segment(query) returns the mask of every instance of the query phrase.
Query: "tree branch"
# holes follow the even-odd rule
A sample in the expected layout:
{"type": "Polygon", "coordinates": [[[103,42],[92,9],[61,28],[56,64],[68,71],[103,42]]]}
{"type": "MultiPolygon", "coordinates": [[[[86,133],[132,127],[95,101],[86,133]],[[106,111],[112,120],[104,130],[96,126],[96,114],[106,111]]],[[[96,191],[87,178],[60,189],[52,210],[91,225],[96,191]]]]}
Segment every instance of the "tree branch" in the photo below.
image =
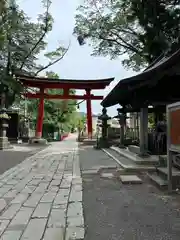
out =
{"type": "Polygon", "coordinates": [[[102,40],[106,41],[113,42],[127,49],[127,46],[119,42],[115,39],[112,39],[106,38],[101,35],[98,37],[102,40]]]}
{"type": "Polygon", "coordinates": [[[29,56],[31,56],[31,55],[33,52],[41,42],[44,38],[48,30],[48,25],[49,21],[48,19],[50,4],[47,3],[46,12],[45,22],[44,31],[40,38],[39,39],[29,52],[25,57],[20,67],[20,70],[22,70],[22,67],[23,69],[25,63],[29,56]]]}
{"type": "Polygon", "coordinates": [[[124,41],[125,44],[119,42],[115,39],[109,39],[102,36],[98,36],[101,37],[99,38],[105,41],[109,41],[114,42],[116,43],[124,48],[134,52],[140,55],[141,56],[143,56],[138,50],[131,45],[130,44],[126,44],[128,43],[124,41]]]}
{"type": "Polygon", "coordinates": [[[55,64],[64,58],[64,57],[68,51],[70,46],[70,42],[69,45],[65,52],[64,52],[62,56],[55,60],[48,63],[48,64],[37,71],[34,76],[36,76],[41,72],[46,69],[55,64]]]}
{"type": "Polygon", "coordinates": [[[120,38],[119,34],[116,33],[112,31],[110,32],[113,34],[118,38],[125,44],[126,48],[127,48],[132,51],[138,54],[140,54],[138,49],[136,48],[121,37],[120,38]]]}

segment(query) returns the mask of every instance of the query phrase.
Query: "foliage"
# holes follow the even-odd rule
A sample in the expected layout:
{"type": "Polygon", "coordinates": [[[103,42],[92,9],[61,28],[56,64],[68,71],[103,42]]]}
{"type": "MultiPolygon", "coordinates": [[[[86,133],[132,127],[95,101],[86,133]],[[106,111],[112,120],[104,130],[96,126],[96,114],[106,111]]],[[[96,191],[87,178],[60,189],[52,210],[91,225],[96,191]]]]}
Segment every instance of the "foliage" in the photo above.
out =
{"type": "Polygon", "coordinates": [[[154,127],[155,125],[155,117],[153,113],[149,113],[148,116],[148,122],[150,126],[150,127],[154,127]]]}
{"type": "Polygon", "coordinates": [[[43,0],[42,2],[45,9],[44,13],[39,15],[36,23],[32,22],[13,0],[12,1],[11,5],[0,5],[0,10],[3,14],[1,15],[2,19],[0,26],[0,92],[6,92],[6,107],[8,107],[12,104],[15,99],[15,95],[22,91],[22,86],[18,83],[14,77],[14,75],[25,73],[27,74],[36,75],[61,60],[64,56],[68,49],[61,46],[58,46],[56,50],[49,53],[44,54],[49,59],[49,63],[46,66],[38,65],[37,62],[39,54],[46,49],[47,44],[45,40],[46,35],[52,30],[53,23],[53,19],[49,12],[49,8],[51,4],[50,0],[43,0]]]}
{"type": "Polygon", "coordinates": [[[83,114],[79,115],[79,121],[78,126],[80,131],[83,130],[84,130],[86,122],[86,115],[81,115],[83,114]]]}
{"type": "Polygon", "coordinates": [[[109,56],[113,59],[122,55],[127,58],[122,63],[126,66],[131,67],[135,70],[139,70],[141,66],[144,67],[151,63],[165,51],[170,47],[174,49],[178,47],[180,42],[179,28],[180,28],[180,0],[148,0],[144,1],[140,0],[85,0],[83,5],[79,7],[76,17],[76,24],[74,32],[78,37],[79,44],[84,44],[84,39],[89,39],[91,44],[93,47],[93,55],[109,56]]]}

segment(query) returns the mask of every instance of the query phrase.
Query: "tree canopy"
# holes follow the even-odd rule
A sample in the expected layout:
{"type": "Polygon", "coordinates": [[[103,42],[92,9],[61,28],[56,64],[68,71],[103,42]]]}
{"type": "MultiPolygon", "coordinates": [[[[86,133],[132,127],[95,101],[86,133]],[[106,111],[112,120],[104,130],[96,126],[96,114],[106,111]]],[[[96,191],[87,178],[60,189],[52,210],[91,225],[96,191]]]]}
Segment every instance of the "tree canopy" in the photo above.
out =
{"type": "MultiPolygon", "coordinates": [[[[15,0],[11,0],[9,1],[0,1],[0,88],[1,108],[13,106],[20,109],[21,121],[24,125],[27,119],[31,120],[32,127],[35,128],[38,110],[38,100],[24,100],[21,95],[24,90],[22,85],[17,81],[16,76],[19,74],[24,74],[34,76],[36,76],[43,72],[47,71],[45,76],[52,78],[60,78],[57,74],[48,70],[48,68],[55,64],[63,58],[70,47],[58,45],[53,51],[49,52],[45,51],[47,46],[46,37],[52,30],[53,26],[53,18],[49,12],[51,1],[49,0],[41,0],[45,12],[39,14],[36,22],[33,22],[19,7],[15,0]],[[48,61],[47,65],[38,64],[39,55],[43,53],[48,61]]],[[[64,129],[64,131],[68,131],[76,125],[75,115],[76,113],[76,101],[72,100],[50,100],[45,101],[44,122],[44,127],[45,132],[54,131],[60,128],[64,129]]],[[[62,94],[62,90],[47,90],[52,94],[62,94]]],[[[28,91],[37,91],[37,89],[28,89],[28,91]]],[[[70,90],[72,95],[76,92],[74,90],[70,90]]]]}
{"type": "Polygon", "coordinates": [[[123,64],[128,67],[132,67],[134,70],[138,70],[142,67],[144,67],[151,63],[157,58],[170,48],[175,49],[180,46],[180,35],[179,31],[180,25],[180,0],[119,0],[85,0],[83,5],[78,8],[78,12],[76,16],[76,25],[74,31],[78,38],[79,43],[83,44],[85,39],[89,40],[89,42],[93,47],[93,55],[109,56],[113,59],[123,55],[124,57],[123,64]]]}
{"type": "Polygon", "coordinates": [[[36,63],[41,52],[46,50],[47,43],[45,40],[45,38],[52,29],[53,25],[53,18],[49,12],[49,9],[51,4],[51,0],[41,0],[44,7],[44,13],[39,14],[37,22],[32,22],[28,17],[19,7],[15,2],[16,1],[11,1],[11,4],[7,4],[7,1],[2,2],[0,6],[1,15],[0,24],[0,89],[1,93],[6,94],[5,105],[7,107],[11,105],[15,99],[15,95],[20,93],[21,87],[13,76],[18,73],[23,73],[30,74],[35,76],[52,65],[56,63],[63,58],[68,49],[67,47],[59,46],[52,52],[45,53],[45,56],[49,59],[49,63],[45,66],[36,63]]]}

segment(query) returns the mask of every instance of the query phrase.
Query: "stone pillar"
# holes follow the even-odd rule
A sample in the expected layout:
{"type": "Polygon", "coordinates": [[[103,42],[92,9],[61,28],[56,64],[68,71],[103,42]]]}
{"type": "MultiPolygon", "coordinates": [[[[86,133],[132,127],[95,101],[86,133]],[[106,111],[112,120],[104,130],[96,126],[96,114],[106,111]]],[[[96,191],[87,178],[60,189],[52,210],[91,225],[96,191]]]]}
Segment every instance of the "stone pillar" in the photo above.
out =
{"type": "Polygon", "coordinates": [[[143,156],[147,156],[148,154],[147,155],[148,149],[148,107],[144,108],[141,108],[140,113],[140,155],[143,156]]]}

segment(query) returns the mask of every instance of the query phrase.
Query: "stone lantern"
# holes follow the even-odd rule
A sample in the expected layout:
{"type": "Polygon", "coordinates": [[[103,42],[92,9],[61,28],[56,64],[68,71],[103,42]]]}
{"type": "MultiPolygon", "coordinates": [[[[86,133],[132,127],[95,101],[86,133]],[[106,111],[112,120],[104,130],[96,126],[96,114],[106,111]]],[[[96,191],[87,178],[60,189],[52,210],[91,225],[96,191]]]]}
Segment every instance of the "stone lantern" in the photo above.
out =
{"type": "Polygon", "coordinates": [[[5,99],[6,101],[6,97],[5,94],[7,90],[7,86],[1,83],[0,88],[1,103],[0,114],[0,150],[6,149],[10,148],[10,144],[6,135],[7,133],[7,129],[9,125],[8,123],[9,119],[9,117],[7,113],[5,99]]]}
{"type": "Polygon", "coordinates": [[[10,125],[8,123],[9,117],[7,113],[5,108],[2,108],[0,111],[0,150],[6,149],[10,148],[10,144],[6,135],[8,126],[10,125]]]}
{"type": "Polygon", "coordinates": [[[107,111],[106,108],[103,108],[102,110],[102,114],[98,117],[99,121],[100,119],[101,121],[100,127],[102,128],[101,133],[102,131],[101,137],[99,139],[97,143],[97,146],[95,147],[100,148],[108,148],[110,145],[108,139],[108,128],[110,125],[108,124],[108,120],[109,120],[112,118],[107,115],[107,111]]]}

